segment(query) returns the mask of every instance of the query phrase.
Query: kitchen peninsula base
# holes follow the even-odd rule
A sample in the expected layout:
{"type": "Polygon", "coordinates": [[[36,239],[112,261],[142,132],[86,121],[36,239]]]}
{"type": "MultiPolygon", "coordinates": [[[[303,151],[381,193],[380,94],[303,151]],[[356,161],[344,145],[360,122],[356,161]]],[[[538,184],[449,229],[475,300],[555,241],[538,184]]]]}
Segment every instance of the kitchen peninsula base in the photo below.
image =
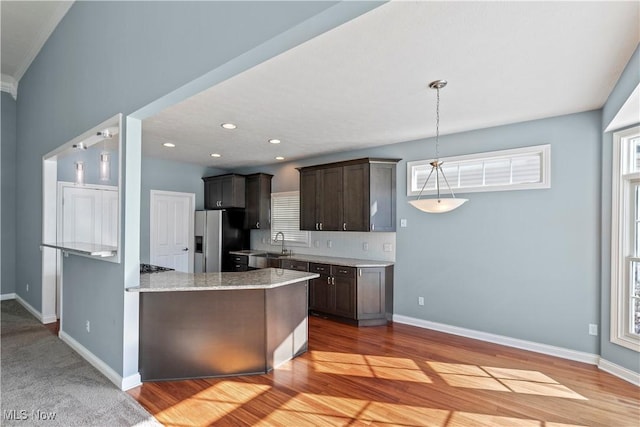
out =
{"type": "Polygon", "coordinates": [[[158,292],[140,292],[140,373],[143,381],[169,380],[267,373],[279,365],[308,350],[308,284],[307,279],[281,286],[257,289],[228,289],[158,292]]]}

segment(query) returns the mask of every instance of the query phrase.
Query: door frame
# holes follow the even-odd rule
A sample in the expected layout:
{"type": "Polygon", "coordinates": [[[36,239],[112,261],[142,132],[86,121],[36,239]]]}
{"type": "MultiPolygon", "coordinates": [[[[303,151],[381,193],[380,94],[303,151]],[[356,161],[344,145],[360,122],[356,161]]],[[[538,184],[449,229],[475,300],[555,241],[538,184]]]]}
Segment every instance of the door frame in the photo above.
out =
{"type": "Polygon", "coordinates": [[[149,257],[150,261],[155,258],[155,239],[153,231],[155,223],[155,209],[153,201],[155,197],[160,196],[184,197],[189,199],[189,213],[190,211],[188,230],[189,239],[188,264],[188,272],[193,274],[194,270],[195,228],[194,222],[195,208],[195,193],[178,192],[150,189],[149,210],[149,257]]]}

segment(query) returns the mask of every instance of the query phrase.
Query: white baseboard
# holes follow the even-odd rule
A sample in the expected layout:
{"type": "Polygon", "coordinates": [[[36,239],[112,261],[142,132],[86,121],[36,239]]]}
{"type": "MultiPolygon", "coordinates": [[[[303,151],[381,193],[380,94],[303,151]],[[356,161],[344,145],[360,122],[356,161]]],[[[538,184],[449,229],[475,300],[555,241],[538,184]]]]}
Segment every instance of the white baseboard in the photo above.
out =
{"type": "Polygon", "coordinates": [[[39,320],[37,321],[43,322],[42,314],[37,310],[18,295],[16,293],[15,298],[18,303],[19,303],[37,319],[39,320]]]}
{"type": "Polygon", "coordinates": [[[608,361],[604,359],[600,358],[598,365],[598,368],[602,370],[620,378],[640,387],[640,373],[635,372],[608,361]]]}
{"type": "Polygon", "coordinates": [[[640,386],[640,374],[603,359],[598,355],[563,348],[489,333],[454,326],[410,317],[401,315],[393,315],[393,321],[395,322],[457,335],[488,342],[535,352],[594,365],[600,369],[635,385],[640,386]]]}
{"type": "Polygon", "coordinates": [[[596,365],[600,359],[598,355],[573,350],[519,339],[454,326],[400,315],[393,315],[393,321],[396,322],[452,334],[521,349],[581,362],[596,365]]]}
{"type": "Polygon", "coordinates": [[[58,320],[56,315],[54,315],[43,317],[43,315],[18,295],[16,294],[5,294],[8,295],[13,295],[13,298],[6,298],[9,299],[15,299],[19,303],[26,309],[43,324],[47,324],[56,322],[58,320]]]}
{"type": "Polygon", "coordinates": [[[16,294],[14,293],[9,293],[7,294],[0,294],[0,301],[11,300],[16,299],[16,294]]]}
{"type": "Polygon", "coordinates": [[[141,381],[139,373],[123,378],[109,366],[85,347],[74,339],[64,331],[60,331],[59,334],[60,339],[68,345],[81,356],[86,360],[106,377],[119,388],[124,391],[140,385],[141,381]]]}

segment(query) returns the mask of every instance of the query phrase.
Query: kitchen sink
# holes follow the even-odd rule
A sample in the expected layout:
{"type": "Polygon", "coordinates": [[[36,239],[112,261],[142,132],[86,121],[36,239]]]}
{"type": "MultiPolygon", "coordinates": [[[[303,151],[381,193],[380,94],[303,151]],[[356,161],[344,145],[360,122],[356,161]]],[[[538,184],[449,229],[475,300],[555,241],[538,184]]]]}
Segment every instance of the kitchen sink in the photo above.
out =
{"type": "Polygon", "coordinates": [[[285,258],[291,256],[288,252],[287,254],[283,254],[275,252],[265,252],[249,255],[248,260],[248,266],[255,268],[265,268],[269,267],[269,259],[276,259],[285,258]]]}

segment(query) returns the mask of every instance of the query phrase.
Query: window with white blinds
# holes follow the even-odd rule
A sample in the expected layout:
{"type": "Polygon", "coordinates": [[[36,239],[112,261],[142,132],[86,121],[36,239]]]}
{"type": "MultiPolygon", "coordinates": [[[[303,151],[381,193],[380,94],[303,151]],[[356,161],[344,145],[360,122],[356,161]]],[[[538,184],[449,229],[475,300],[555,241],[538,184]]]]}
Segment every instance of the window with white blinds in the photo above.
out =
{"type": "Polygon", "coordinates": [[[271,241],[275,242],[277,232],[282,232],[285,237],[285,241],[289,244],[304,246],[309,246],[309,231],[300,231],[300,202],[299,191],[294,191],[290,192],[271,193],[271,241]]]}
{"type": "MultiPolygon", "coordinates": [[[[550,188],[550,144],[507,150],[480,153],[446,158],[441,158],[443,171],[450,187],[457,193],[531,189],[550,188]]],[[[407,196],[418,196],[428,178],[428,182],[424,189],[423,194],[434,194],[436,190],[436,182],[434,174],[429,178],[432,167],[429,160],[407,162],[407,196]]],[[[440,188],[446,188],[446,183],[441,182],[440,188]]]]}

